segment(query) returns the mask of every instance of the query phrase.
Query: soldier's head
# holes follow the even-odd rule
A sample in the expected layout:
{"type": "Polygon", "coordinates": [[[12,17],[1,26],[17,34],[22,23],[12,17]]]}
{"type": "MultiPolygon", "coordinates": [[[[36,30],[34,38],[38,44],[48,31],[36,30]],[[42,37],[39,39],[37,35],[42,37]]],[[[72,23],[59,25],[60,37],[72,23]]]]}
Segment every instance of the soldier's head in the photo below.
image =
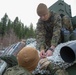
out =
{"type": "Polygon", "coordinates": [[[37,67],[39,60],[39,56],[38,52],[35,48],[29,47],[25,47],[21,50],[20,51],[17,55],[18,64],[22,67],[26,69],[31,72],[37,67]]]}
{"type": "Polygon", "coordinates": [[[37,13],[41,20],[46,21],[49,19],[50,15],[49,11],[46,5],[42,3],[40,3],[37,8],[37,13]]]}

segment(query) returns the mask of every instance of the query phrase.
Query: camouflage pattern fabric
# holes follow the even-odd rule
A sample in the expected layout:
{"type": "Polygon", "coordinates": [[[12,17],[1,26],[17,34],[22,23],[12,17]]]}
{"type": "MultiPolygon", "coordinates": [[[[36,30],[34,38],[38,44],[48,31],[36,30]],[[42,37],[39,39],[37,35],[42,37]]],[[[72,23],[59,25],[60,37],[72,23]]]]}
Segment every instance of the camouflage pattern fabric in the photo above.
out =
{"type": "Polygon", "coordinates": [[[65,15],[64,17],[63,15],[62,22],[62,26],[68,30],[71,31],[73,30],[72,21],[71,23],[71,18],[69,16],[65,15]]]}
{"type": "Polygon", "coordinates": [[[61,68],[58,66],[52,63],[49,64],[47,69],[50,71],[51,75],[69,75],[67,71],[65,69],[61,68]]]}
{"type": "Polygon", "coordinates": [[[39,19],[38,23],[37,24],[36,32],[37,38],[37,46],[38,50],[40,48],[46,48],[44,47],[48,48],[52,45],[56,45],[55,46],[58,44],[60,37],[60,31],[62,27],[61,22],[61,18],[59,14],[52,12],[51,11],[51,16],[48,21],[43,21],[39,19]]]}
{"type": "Polygon", "coordinates": [[[58,69],[54,75],[69,75],[68,72],[64,71],[66,70],[59,69],[59,71],[58,69]]]}
{"type": "Polygon", "coordinates": [[[4,75],[33,75],[25,69],[17,65],[18,66],[11,67],[13,68],[9,68],[5,71],[4,75]]]}
{"type": "Polygon", "coordinates": [[[66,15],[62,17],[62,24],[61,37],[61,42],[66,42],[71,40],[72,30],[73,32],[73,26],[71,20],[72,19],[68,16],[66,15]],[[64,29],[65,29],[65,30],[64,31],[64,29]],[[64,32],[65,31],[67,32],[64,32]],[[67,35],[66,36],[66,34],[67,34],[67,35]]]}

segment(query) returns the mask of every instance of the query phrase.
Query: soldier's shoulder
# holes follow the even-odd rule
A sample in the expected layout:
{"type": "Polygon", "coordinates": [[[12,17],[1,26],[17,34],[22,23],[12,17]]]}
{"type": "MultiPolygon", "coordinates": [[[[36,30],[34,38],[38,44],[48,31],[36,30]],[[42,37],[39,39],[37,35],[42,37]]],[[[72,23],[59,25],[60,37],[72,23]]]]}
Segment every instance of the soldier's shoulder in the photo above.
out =
{"type": "Polygon", "coordinates": [[[56,18],[60,18],[61,20],[61,18],[60,14],[56,12],[51,10],[50,12],[52,16],[56,19],[56,18]]]}
{"type": "Polygon", "coordinates": [[[59,13],[55,13],[55,17],[57,18],[61,18],[60,14],[59,13]]]}

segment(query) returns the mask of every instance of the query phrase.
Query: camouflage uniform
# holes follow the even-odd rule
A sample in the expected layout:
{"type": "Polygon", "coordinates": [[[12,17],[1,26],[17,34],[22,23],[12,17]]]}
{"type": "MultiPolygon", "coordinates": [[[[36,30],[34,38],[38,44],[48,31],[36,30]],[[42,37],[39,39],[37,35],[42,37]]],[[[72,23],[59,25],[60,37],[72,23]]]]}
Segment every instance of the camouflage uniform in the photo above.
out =
{"type": "Polygon", "coordinates": [[[60,32],[62,27],[61,22],[61,18],[59,14],[52,12],[51,13],[51,18],[50,16],[49,20],[45,21],[42,21],[40,18],[37,24],[36,32],[37,38],[37,47],[38,49],[42,48],[46,48],[44,47],[48,48],[52,45],[56,46],[58,44],[60,37],[60,32]]]}
{"type": "Polygon", "coordinates": [[[66,15],[64,17],[63,15],[62,22],[62,27],[68,29],[66,30],[72,31],[73,29],[72,23],[70,17],[66,15]]]}
{"type": "Polygon", "coordinates": [[[47,69],[50,71],[51,75],[69,75],[67,71],[65,69],[61,68],[58,66],[52,63],[50,64],[49,64],[47,69]]]}
{"type": "MultiPolygon", "coordinates": [[[[13,68],[8,68],[3,75],[34,75],[25,69],[17,65],[18,66],[11,67],[13,68]]],[[[51,65],[50,63],[47,69],[49,70],[51,74],[49,75],[68,75],[68,74],[65,70],[61,69],[57,66],[55,68],[54,64],[51,65]]],[[[44,75],[42,74],[34,74],[37,75],[44,75]]],[[[47,75],[46,73],[45,75],[47,75]]]]}
{"type": "Polygon", "coordinates": [[[61,37],[61,42],[65,42],[70,41],[72,32],[73,30],[72,21],[71,23],[71,18],[68,16],[66,15],[62,17],[62,24],[61,37]],[[65,30],[66,32],[64,32],[65,30]],[[66,34],[67,33],[67,36],[66,34]]]}
{"type": "Polygon", "coordinates": [[[30,72],[23,68],[17,65],[18,66],[11,67],[13,68],[8,68],[3,75],[32,75],[30,72]]]}

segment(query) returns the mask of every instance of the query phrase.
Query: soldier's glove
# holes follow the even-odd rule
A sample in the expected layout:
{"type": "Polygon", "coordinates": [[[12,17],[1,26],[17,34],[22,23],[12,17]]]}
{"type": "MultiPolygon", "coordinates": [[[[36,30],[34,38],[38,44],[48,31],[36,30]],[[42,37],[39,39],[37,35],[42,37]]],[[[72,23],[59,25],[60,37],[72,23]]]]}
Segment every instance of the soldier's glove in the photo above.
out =
{"type": "Polygon", "coordinates": [[[44,58],[39,61],[40,67],[40,69],[46,69],[47,67],[50,63],[50,61],[46,58],[44,58]]]}

